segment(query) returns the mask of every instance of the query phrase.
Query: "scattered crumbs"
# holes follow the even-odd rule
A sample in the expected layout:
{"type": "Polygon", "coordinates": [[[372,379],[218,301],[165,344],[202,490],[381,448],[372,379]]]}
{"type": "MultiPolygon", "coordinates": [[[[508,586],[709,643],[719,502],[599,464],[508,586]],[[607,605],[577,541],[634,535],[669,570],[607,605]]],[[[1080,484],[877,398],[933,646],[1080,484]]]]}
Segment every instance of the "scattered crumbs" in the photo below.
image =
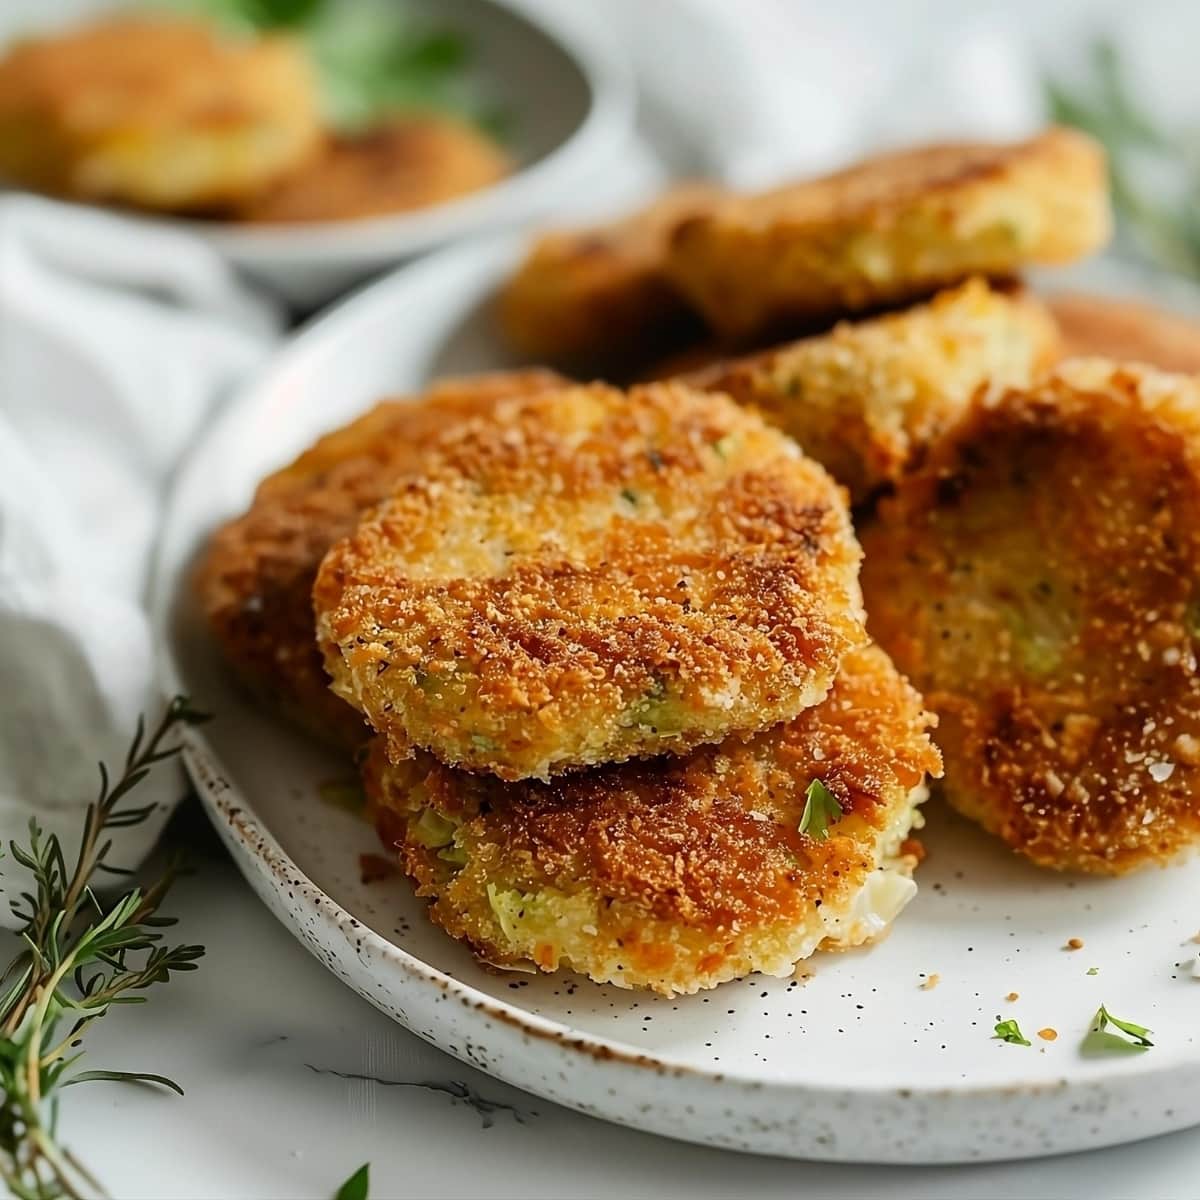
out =
{"type": "Polygon", "coordinates": [[[1077,937],[1071,937],[1066,943],[1064,948],[1071,951],[1076,951],[1082,949],[1084,946],[1084,941],[1077,937]]]}
{"type": "Polygon", "coordinates": [[[1014,1002],[1019,999],[1019,995],[1016,991],[1012,991],[1006,995],[1005,999],[1009,1002],[1014,1002]]]}
{"type": "Polygon", "coordinates": [[[1095,976],[1099,974],[1099,968],[1094,966],[1089,968],[1086,973],[1089,976],[1095,976]]]}
{"type": "Polygon", "coordinates": [[[360,874],[361,883],[365,885],[371,884],[396,875],[398,870],[397,866],[394,862],[379,855],[370,853],[364,853],[359,856],[360,874]]]}
{"type": "Polygon", "coordinates": [[[1190,941],[1194,943],[1200,944],[1200,931],[1199,931],[1191,937],[1190,941]]]}
{"type": "Polygon", "coordinates": [[[1058,1034],[1056,1030],[1050,1027],[1046,1027],[1038,1031],[1037,1036],[1045,1041],[1050,1042],[1057,1040],[1058,1034]]]}
{"type": "Polygon", "coordinates": [[[919,985],[922,990],[930,991],[937,987],[940,982],[940,974],[936,973],[931,973],[924,977],[924,981],[919,985]]]}
{"type": "Polygon", "coordinates": [[[924,862],[928,856],[928,852],[924,844],[919,838],[909,837],[902,842],[900,848],[901,855],[912,859],[918,864],[924,862]]]}
{"type": "Polygon", "coordinates": [[[1153,780],[1158,783],[1166,782],[1174,772],[1175,764],[1169,761],[1152,763],[1148,768],[1148,772],[1153,780]]]}

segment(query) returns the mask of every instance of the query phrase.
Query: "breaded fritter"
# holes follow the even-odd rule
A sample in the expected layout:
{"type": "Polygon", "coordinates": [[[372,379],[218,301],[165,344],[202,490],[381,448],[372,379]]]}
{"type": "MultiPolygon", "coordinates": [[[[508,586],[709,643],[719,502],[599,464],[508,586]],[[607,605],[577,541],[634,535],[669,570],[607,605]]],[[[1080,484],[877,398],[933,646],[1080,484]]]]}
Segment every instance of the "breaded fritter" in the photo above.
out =
{"type": "Polygon", "coordinates": [[[454,765],[516,779],[693,746],[785,720],[824,698],[844,653],[864,640],[857,575],[859,555],[841,488],[789,440],[728,398],[654,384],[625,393],[597,384],[500,402],[487,420],[461,422],[446,434],[433,457],[325,557],[314,591],[318,630],[335,690],[367,715],[397,761],[421,747],[454,765]]]}
{"type": "Polygon", "coordinates": [[[1109,237],[1110,221],[1104,159],[1099,146],[1081,133],[1053,128],[1028,142],[1010,145],[958,143],[929,146],[875,157],[837,174],[785,187],[756,197],[734,198],[676,225],[667,254],[667,275],[716,331],[731,339],[749,339],[804,323],[919,297],[971,275],[1008,276],[1027,264],[1066,262],[1099,248],[1109,237]]]}
{"type": "Polygon", "coordinates": [[[701,369],[683,378],[695,386],[726,392],[742,403],[752,405],[799,442],[806,453],[824,465],[858,502],[911,467],[929,442],[961,416],[976,391],[985,384],[1023,385],[1052,362],[1057,350],[1057,328],[1043,305],[1030,295],[999,292],[977,278],[911,309],[859,322],[842,322],[829,334],[802,339],[770,352],[701,369]]]}
{"type": "Polygon", "coordinates": [[[1062,357],[1104,357],[1125,362],[1140,362],[1169,371],[1187,374],[1200,374],[1200,319],[1182,316],[1148,304],[1098,296],[1065,293],[1049,296],[1047,303],[1062,332],[1062,357]]]}
{"type": "Polygon", "coordinates": [[[63,32],[17,43],[0,62],[0,175],[19,185],[74,198],[176,211],[206,210],[240,202],[298,164],[315,149],[319,138],[317,87],[311,66],[297,42],[282,36],[235,38],[219,34],[208,24],[159,15],[117,15],[63,32]]]}
{"type": "Polygon", "coordinates": [[[357,134],[328,135],[321,150],[238,211],[240,219],[257,222],[292,223],[348,219],[382,215],[434,205],[490,185],[510,173],[512,163],[496,142],[466,123],[446,117],[424,114],[398,119],[357,134]]]}
{"type": "Polygon", "coordinates": [[[916,891],[902,847],[926,792],[924,776],[940,768],[920,699],[876,646],[848,654],[832,692],[822,704],[748,741],[736,737],[687,755],[598,768],[548,783],[510,783],[449,768],[424,754],[391,766],[379,739],[362,772],[370,810],[385,845],[395,849],[421,895],[432,898],[431,918],[491,964],[533,963],[545,971],[567,968],[619,986],[651,988],[665,994],[694,992],[752,972],[784,976],[821,946],[855,946],[880,935],[916,891]],[[820,779],[842,812],[827,808],[802,831],[807,790],[820,779]]]}
{"type": "Polygon", "coordinates": [[[1075,360],[1031,390],[994,395],[981,402],[880,509],[880,520],[865,530],[864,586],[872,631],[941,717],[938,740],[946,759],[945,791],[952,804],[1036,863],[1056,868],[1116,874],[1171,857],[1200,838],[1200,680],[1195,652],[1200,623],[1200,385],[1193,379],[1096,360],[1075,360]]]}
{"type": "Polygon", "coordinates": [[[397,479],[420,464],[425,450],[455,420],[486,411],[502,396],[558,386],[564,381],[550,372],[532,371],[485,375],[447,381],[431,388],[423,401],[408,399],[386,400],[349,425],[323,437],[293,463],[263,480],[248,511],[215,532],[196,571],[196,589],[206,617],[229,662],[256,697],[324,739],[351,748],[361,744],[368,733],[360,714],[329,691],[329,684],[316,643],[311,594],[318,566],[330,546],[353,529],[362,511],[388,496],[397,479]]]}
{"type": "Polygon", "coordinates": [[[551,232],[540,237],[500,297],[499,314],[504,332],[518,350],[534,359],[569,364],[626,361],[670,338],[688,323],[689,310],[663,275],[667,242],[676,225],[687,216],[708,210],[722,193],[713,184],[689,183],[674,187],[648,207],[614,224],[581,230],[551,232]]]}

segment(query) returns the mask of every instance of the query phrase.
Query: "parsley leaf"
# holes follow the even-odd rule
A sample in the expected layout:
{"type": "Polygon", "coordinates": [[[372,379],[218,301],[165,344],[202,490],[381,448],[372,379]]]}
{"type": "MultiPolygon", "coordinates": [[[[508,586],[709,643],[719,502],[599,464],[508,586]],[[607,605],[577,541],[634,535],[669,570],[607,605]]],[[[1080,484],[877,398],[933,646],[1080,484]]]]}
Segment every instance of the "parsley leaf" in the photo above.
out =
{"type": "Polygon", "coordinates": [[[799,833],[812,836],[815,840],[826,840],[829,835],[829,824],[843,816],[843,811],[836,798],[824,783],[819,779],[813,779],[805,791],[805,805],[799,825],[799,833]]]}
{"type": "Polygon", "coordinates": [[[1151,1031],[1145,1027],[1115,1017],[1102,1005],[1093,1019],[1090,1029],[1083,1042],[1082,1050],[1087,1053],[1143,1051],[1154,1046],[1148,1036],[1151,1031]],[[1109,1025],[1126,1036],[1122,1037],[1110,1031],[1109,1025]]]}
{"type": "Polygon", "coordinates": [[[369,1163],[365,1163],[344,1182],[335,1194],[334,1200],[368,1200],[369,1192],[369,1163]]]}
{"type": "Polygon", "coordinates": [[[1018,1022],[1014,1019],[1000,1020],[998,1018],[994,1030],[994,1037],[1007,1043],[1025,1046],[1031,1046],[1031,1042],[1026,1039],[1019,1028],[1018,1022]]]}

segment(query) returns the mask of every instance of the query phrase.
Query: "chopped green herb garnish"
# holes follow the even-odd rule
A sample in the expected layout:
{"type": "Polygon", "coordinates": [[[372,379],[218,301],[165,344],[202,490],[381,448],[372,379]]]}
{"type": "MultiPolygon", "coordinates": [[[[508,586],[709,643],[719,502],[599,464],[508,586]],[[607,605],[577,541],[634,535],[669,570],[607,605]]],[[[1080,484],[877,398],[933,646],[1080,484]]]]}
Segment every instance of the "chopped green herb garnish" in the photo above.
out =
{"type": "Polygon", "coordinates": [[[829,835],[829,825],[844,815],[843,810],[834,795],[820,779],[813,779],[805,790],[805,805],[799,826],[799,832],[810,836],[817,840],[825,840],[829,835]]]}
{"type": "Polygon", "coordinates": [[[369,1192],[369,1163],[365,1163],[340,1186],[333,1200],[368,1200],[369,1192]]]}
{"type": "Polygon", "coordinates": [[[1013,1019],[1002,1020],[998,1018],[994,1028],[994,1038],[1010,1044],[1022,1045],[1027,1047],[1031,1046],[1031,1042],[1025,1038],[1020,1029],[1017,1021],[1013,1019]]]}
{"type": "Polygon", "coordinates": [[[1089,976],[1095,976],[1099,974],[1099,967],[1090,967],[1086,973],[1089,976]]]}
{"type": "Polygon", "coordinates": [[[1096,1053],[1142,1051],[1153,1046],[1148,1036],[1151,1031],[1145,1027],[1115,1017],[1102,1005],[1095,1016],[1081,1048],[1086,1053],[1096,1053]],[[1126,1037],[1110,1031],[1110,1026],[1126,1037]]]}
{"type": "Polygon", "coordinates": [[[629,488],[623,488],[620,493],[621,497],[632,507],[637,507],[639,501],[636,492],[629,488]]]}

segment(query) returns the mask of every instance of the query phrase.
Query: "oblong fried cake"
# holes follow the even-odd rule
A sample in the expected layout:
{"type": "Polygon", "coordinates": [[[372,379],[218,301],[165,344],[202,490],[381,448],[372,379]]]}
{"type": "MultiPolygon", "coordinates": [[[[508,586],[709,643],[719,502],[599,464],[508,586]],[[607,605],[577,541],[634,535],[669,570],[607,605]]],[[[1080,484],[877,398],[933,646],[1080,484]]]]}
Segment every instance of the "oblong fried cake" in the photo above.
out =
{"type": "Polygon", "coordinates": [[[644,209],[612,224],[579,230],[556,231],[540,236],[500,296],[499,316],[506,335],[519,351],[533,358],[557,363],[604,362],[628,358],[668,338],[687,321],[688,309],[664,275],[667,240],[676,225],[687,216],[708,209],[722,192],[712,184],[688,183],[674,187],[644,209]]]}
{"type": "Polygon", "coordinates": [[[599,384],[501,401],[487,419],[456,423],[426,464],[326,556],[313,592],[318,629],[335,690],[363,712],[397,759],[423,747],[448,763],[515,779],[694,746],[790,718],[825,695],[844,652],[865,640],[857,579],[859,553],[841,488],[788,439],[727,398],[671,385],[642,386],[627,393],[599,384]]]}
{"type": "Polygon", "coordinates": [[[499,180],[511,171],[511,161],[495,141],[463,121],[429,114],[393,120],[358,134],[327,135],[321,149],[262,193],[240,207],[236,215],[244,221],[277,223],[324,221],[383,215],[433,205],[475,191],[499,180]]]}
{"type": "Polygon", "coordinates": [[[297,41],[278,35],[253,38],[224,36],[205,23],[165,15],[128,15],[105,17],[92,23],[17,43],[0,61],[0,175],[23,186],[81,199],[181,211],[211,209],[240,202],[304,160],[316,147],[320,136],[317,89],[312,67],[297,41]]]}
{"type": "Polygon", "coordinates": [[[325,436],[286,467],[263,480],[248,511],[215,531],[197,568],[195,586],[208,622],[226,657],[246,685],[262,701],[327,740],[353,748],[369,734],[360,714],[332,693],[316,641],[311,595],[317,568],[331,545],[352,530],[362,512],[388,495],[398,479],[421,462],[424,452],[454,420],[487,411],[501,396],[560,386],[561,378],[543,370],[491,374],[446,381],[431,388],[424,400],[398,399],[383,402],[352,423],[325,436]]]}
{"type": "Polygon", "coordinates": [[[1062,333],[1062,357],[1102,357],[1125,362],[1141,362],[1167,371],[1200,375],[1200,320],[1143,303],[1108,297],[1066,293],[1048,296],[1047,304],[1062,333]]]}
{"type": "Polygon", "coordinates": [[[1007,276],[1030,264],[1066,262],[1099,248],[1109,236],[1110,220],[1104,158],[1098,145],[1079,132],[1055,128],[1021,144],[947,143],[881,155],[833,175],[792,185],[754,197],[733,198],[677,224],[667,254],[667,276],[716,331],[730,339],[747,340],[808,322],[916,298],[974,275],[1007,276]]]}
{"type": "Polygon", "coordinates": [[[1200,838],[1200,682],[1196,653],[1200,624],[1200,388],[1196,380],[1094,360],[1075,360],[1029,391],[995,394],[979,404],[880,508],[879,520],[864,531],[864,585],[872,631],[941,717],[938,740],[946,759],[945,791],[951,803],[1039,865],[1115,874],[1171,857],[1200,838]]]}
{"type": "Polygon", "coordinates": [[[1054,320],[1040,302],[1031,295],[995,290],[978,278],[910,309],[858,322],[843,321],[830,333],[802,339],[765,353],[706,367],[682,377],[691,385],[724,392],[753,407],[799,442],[806,453],[824,465],[860,501],[880,485],[895,480],[918,460],[926,445],[960,416],[981,385],[1024,385],[1053,361],[1059,344],[1054,320]]]}
{"type": "Polygon", "coordinates": [[[379,738],[362,768],[370,812],[385,844],[396,852],[437,923],[493,965],[533,963],[542,970],[570,969],[619,986],[688,994],[755,971],[783,977],[821,946],[856,946],[882,933],[916,890],[903,846],[925,793],[925,775],[940,769],[920,699],[875,645],[849,653],[832,691],[823,703],[747,741],[737,737],[690,753],[589,770],[550,782],[509,783],[447,767],[425,754],[391,765],[379,738]]]}

